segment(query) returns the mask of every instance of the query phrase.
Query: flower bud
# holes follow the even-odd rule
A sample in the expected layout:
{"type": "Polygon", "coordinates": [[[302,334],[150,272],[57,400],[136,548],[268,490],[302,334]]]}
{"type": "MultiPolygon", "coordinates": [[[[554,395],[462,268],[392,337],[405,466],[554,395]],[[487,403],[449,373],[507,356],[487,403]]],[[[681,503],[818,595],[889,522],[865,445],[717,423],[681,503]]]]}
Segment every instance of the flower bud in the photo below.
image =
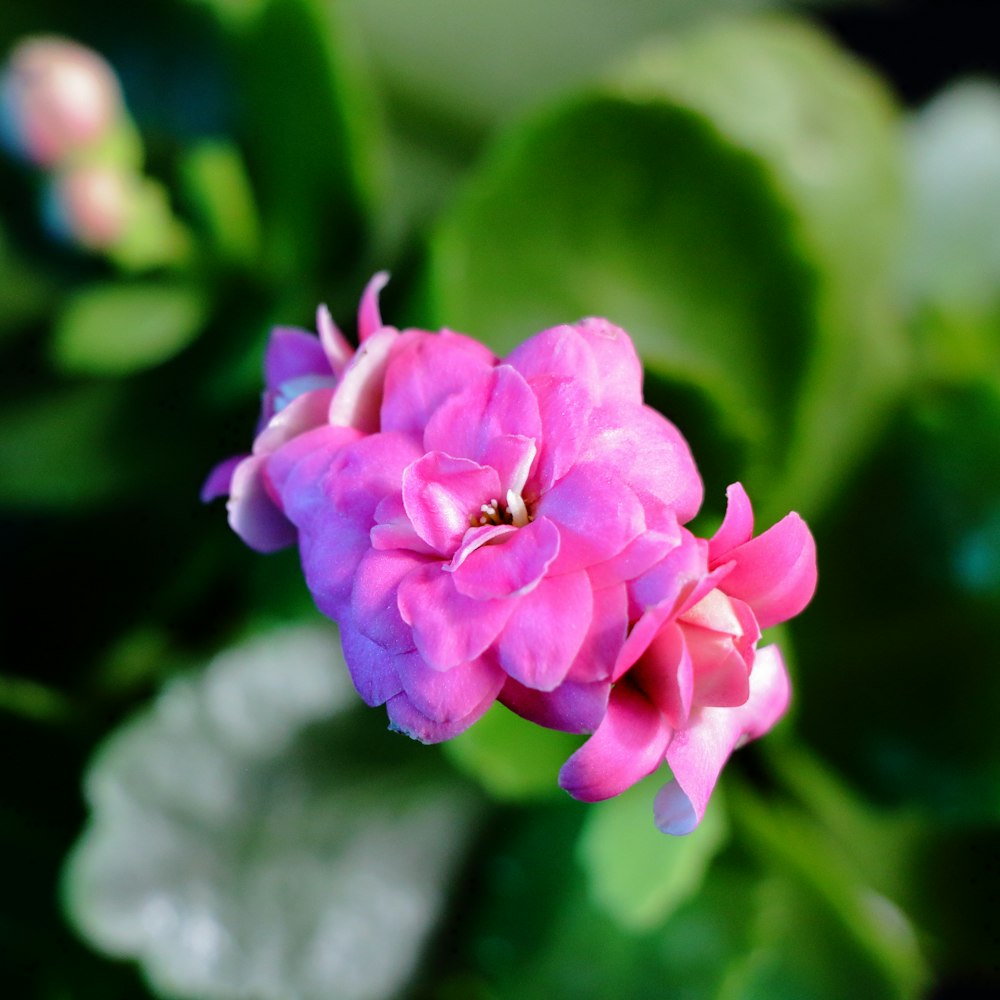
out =
{"type": "Polygon", "coordinates": [[[85,165],[58,172],[51,179],[46,193],[43,210],[47,228],[54,237],[90,250],[104,250],[117,244],[126,233],[135,201],[135,179],[133,175],[120,169],[104,165],[85,165]]]}
{"type": "Polygon", "coordinates": [[[0,79],[0,139],[15,154],[42,167],[56,166],[75,152],[98,142],[114,128],[122,113],[123,104],[119,83],[109,64],[94,51],[73,41],[53,36],[35,36],[21,41],[12,52],[0,79]]]}

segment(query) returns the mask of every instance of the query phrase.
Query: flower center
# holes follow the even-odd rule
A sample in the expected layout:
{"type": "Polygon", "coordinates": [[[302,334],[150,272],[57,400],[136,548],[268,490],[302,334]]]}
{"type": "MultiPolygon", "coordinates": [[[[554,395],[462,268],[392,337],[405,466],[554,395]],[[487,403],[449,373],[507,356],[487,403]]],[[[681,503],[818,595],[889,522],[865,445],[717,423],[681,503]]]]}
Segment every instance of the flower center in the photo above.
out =
{"type": "Polygon", "coordinates": [[[475,527],[491,525],[496,526],[503,525],[524,526],[532,520],[522,496],[512,490],[508,490],[505,503],[493,498],[487,503],[482,504],[479,511],[472,514],[470,518],[470,526],[475,527]]]}

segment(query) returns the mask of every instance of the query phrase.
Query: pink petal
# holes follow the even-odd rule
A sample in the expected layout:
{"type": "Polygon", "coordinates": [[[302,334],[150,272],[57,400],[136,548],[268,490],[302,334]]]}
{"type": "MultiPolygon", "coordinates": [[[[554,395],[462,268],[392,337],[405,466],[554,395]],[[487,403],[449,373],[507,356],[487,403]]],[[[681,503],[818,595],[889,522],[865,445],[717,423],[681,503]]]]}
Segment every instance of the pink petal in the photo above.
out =
{"type": "Polygon", "coordinates": [[[265,458],[260,456],[249,456],[238,464],[233,473],[227,505],[229,523],[234,532],[250,547],[260,552],[273,552],[292,544],[296,539],[295,529],[267,490],[264,469],[265,458]]]}
{"type": "Polygon", "coordinates": [[[477,601],[460,594],[454,586],[453,574],[445,572],[443,563],[433,562],[418,568],[403,579],[399,587],[398,604],[403,620],[412,626],[415,643],[429,665],[435,669],[445,670],[478,657],[492,644],[514,610],[516,600],[477,601]]]}
{"type": "Polygon", "coordinates": [[[580,648],[589,628],[592,616],[592,589],[586,573],[580,572],[556,577],[545,577],[532,592],[519,599],[501,634],[498,647],[501,665],[508,675],[528,687],[549,692],[564,680],[580,648]]]}
{"type": "Polygon", "coordinates": [[[623,644],[627,631],[628,620],[626,591],[623,585],[593,589],[593,606],[591,622],[580,648],[567,675],[568,680],[578,682],[593,682],[610,680],[617,655],[623,644]]]}
{"type": "Polygon", "coordinates": [[[383,328],[378,303],[379,294],[389,281],[389,273],[381,270],[370,279],[362,295],[359,308],[358,321],[358,340],[363,343],[383,328]]]}
{"type": "Polygon", "coordinates": [[[572,796],[583,801],[599,801],[619,794],[657,769],[662,762],[671,738],[671,730],[662,715],[642,693],[627,683],[620,683],[612,690],[605,717],[593,735],[569,758],[560,771],[559,785],[572,796]]]}
{"type": "Polygon", "coordinates": [[[654,807],[656,824],[665,833],[680,835],[691,832],[700,821],[725,761],[736,747],[769,731],[787,709],[790,693],[787,673],[777,646],[770,646],[759,650],[750,683],[750,698],[739,708],[705,708],[696,715],[690,725],[676,733],[665,753],[674,778],[657,793],[654,807]]]}
{"type": "Polygon", "coordinates": [[[732,637],[722,633],[683,624],[682,629],[693,668],[694,678],[694,701],[696,705],[734,707],[745,703],[749,695],[749,665],[735,648],[732,637]]]}
{"type": "Polygon", "coordinates": [[[501,491],[504,498],[510,489],[520,495],[523,491],[537,453],[535,440],[519,435],[502,435],[489,442],[484,451],[481,464],[495,469],[499,478],[501,491]]]}
{"type": "Polygon", "coordinates": [[[749,497],[740,483],[733,483],[727,489],[727,507],[724,519],[718,530],[709,541],[709,563],[714,566],[728,558],[728,552],[749,540],[753,533],[753,512],[749,497]]]}
{"type": "Polygon", "coordinates": [[[383,647],[373,642],[347,622],[340,625],[340,635],[343,652],[354,686],[365,703],[373,707],[384,703],[402,690],[402,684],[399,677],[398,665],[408,659],[420,656],[415,652],[389,655],[383,647]]]}
{"type": "Polygon", "coordinates": [[[371,529],[370,535],[372,547],[377,550],[405,549],[424,555],[433,555],[436,551],[417,534],[406,512],[401,495],[392,494],[383,498],[375,509],[374,516],[376,523],[371,529]]]}
{"type": "Polygon", "coordinates": [[[324,304],[317,307],[316,326],[321,344],[330,370],[338,376],[347,366],[354,354],[354,350],[334,322],[328,308],[324,304]]]}
{"type": "Polygon", "coordinates": [[[265,382],[268,389],[276,392],[283,383],[306,375],[317,375],[330,376],[332,372],[320,341],[316,336],[301,329],[285,327],[277,327],[272,330],[265,352],[264,363],[265,382]]]}
{"type": "Polygon", "coordinates": [[[541,498],[535,509],[536,517],[549,517],[559,528],[561,540],[560,554],[552,569],[552,573],[566,573],[587,568],[619,554],[645,527],[642,507],[633,492],[622,485],[620,475],[614,468],[596,462],[576,466],[541,498]]]}
{"type": "Polygon", "coordinates": [[[522,376],[509,365],[502,365],[476,378],[462,391],[449,396],[431,417],[424,432],[424,444],[427,451],[441,451],[482,463],[494,439],[506,435],[516,435],[535,440],[541,435],[541,423],[534,395],[522,376]]]}
{"type": "Polygon", "coordinates": [[[400,614],[397,603],[397,594],[402,580],[411,572],[427,564],[427,558],[404,550],[382,551],[371,549],[362,558],[356,568],[352,591],[350,620],[359,631],[391,653],[403,653],[415,648],[412,631],[400,614]]]}
{"type": "Polygon", "coordinates": [[[547,518],[540,518],[522,527],[503,533],[501,537],[481,545],[468,555],[462,550],[447,568],[452,572],[456,590],[468,597],[480,600],[515,596],[529,592],[538,584],[558,554],[560,542],[559,530],[547,518]]]}
{"type": "Polygon", "coordinates": [[[544,692],[528,688],[509,677],[499,696],[499,701],[512,711],[530,721],[547,728],[574,733],[591,733],[598,727],[606,712],[611,686],[610,681],[594,682],[578,682],[567,680],[551,691],[544,692]]]}
{"type": "Polygon", "coordinates": [[[759,536],[727,553],[726,558],[735,562],[734,567],[720,586],[725,592],[744,601],[753,609],[762,629],[794,617],[809,603],[815,590],[817,578],[815,542],[807,526],[797,513],[790,514],[759,536]]]}
{"type": "Polygon", "coordinates": [[[589,417],[595,403],[582,381],[568,377],[539,374],[528,377],[528,383],[537,400],[542,428],[535,471],[530,481],[531,490],[540,495],[564,476],[576,463],[588,430],[589,417]]]}
{"type": "Polygon", "coordinates": [[[491,707],[495,700],[493,696],[487,696],[464,717],[446,722],[432,720],[418,710],[413,704],[406,692],[397,695],[389,700],[386,705],[390,721],[390,728],[426,744],[438,743],[452,738],[465,730],[482,716],[491,707]]]}
{"type": "Polygon", "coordinates": [[[441,452],[430,452],[407,467],[402,476],[402,494],[405,510],[417,534],[429,545],[442,555],[452,555],[471,526],[471,519],[479,516],[482,505],[500,497],[500,483],[495,471],[464,458],[455,458],[441,452]]]}
{"type": "Polygon", "coordinates": [[[383,380],[391,351],[399,335],[393,328],[385,327],[364,341],[345,370],[332,399],[328,417],[331,424],[354,427],[366,433],[373,433],[379,430],[379,413],[383,396],[383,380]]]}
{"type": "Polygon", "coordinates": [[[594,401],[599,400],[601,391],[601,381],[603,377],[585,337],[570,325],[562,325],[539,332],[518,346],[505,361],[527,379],[540,376],[569,378],[583,388],[594,401]]]}
{"type": "Polygon", "coordinates": [[[587,318],[578,323],[575,328],[588,344],[600,373],[599,385],[601,401],[618,401],[642,403],[643,370],[632,340],[626,332],[602,318],[587,318]]]}
{"type": "Polygon", "coordinates": [[[212,469],[205,481],[200,492],[200,499],[204,504],[221,496],[228,496],[234,471],[243,460],[250,456],[238,455],[229,458],[221,462],[212,469]]]}
{"type": "Polygon", "coordinates": [[[486,700],[493,701],[504,685],[505,675],[491,655],[487,654],[444,671],[432,669],[417,655],[400,662],[399,671],[404,690],[412,706],[423,715],[435,722],[446,723],[465,718],[486,700]]]}
{"type": "Polygon", "coordinates": [[[466,388],[474,381],[486,376],[496,363],[495,357],[482,345],[472,339],[445,331],[435,334],[417,330],[406,330],[400,336],[392,353],[385,374],[385,388],[381,414],[381,428],[401,431],[422,440],[425,427],[429,419],[447,397],[466,388]]]}
{"type": "Polygon", "coordinates": [[[627,675],[632,684],[638,687],[663,714],[670,726],[676,729],[686,724],[693,705],[694,691],[694,674],[691,660],[682,630],[673,622],[668,622],[654,637],[645,652],[627,675]]]}

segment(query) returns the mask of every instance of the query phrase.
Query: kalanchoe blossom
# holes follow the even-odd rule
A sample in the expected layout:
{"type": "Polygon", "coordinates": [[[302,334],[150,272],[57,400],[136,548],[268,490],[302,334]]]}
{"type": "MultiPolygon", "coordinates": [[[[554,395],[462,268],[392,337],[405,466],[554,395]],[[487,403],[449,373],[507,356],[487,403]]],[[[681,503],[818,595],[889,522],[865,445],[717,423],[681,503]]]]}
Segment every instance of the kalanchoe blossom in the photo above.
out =
{"type": "Polygon", "coordinates": [[[476,341],[450,331],[403,330],[388,347],[377,428],[320,425],[265,456],[265,474],[285,516],[296,526],[307,582],[321,610],[339,621],[346,659],[358,690],[371,705],[385,703],[393,726],[426,743],[449,738],[466,728],[497,699],[544,726],[591,732],[605,714],[615,662],[628,629],[628,582],[650,568],[701,504],[701,484],[687,445],[672,424],[642,403],[640,364],[627,334],[601,319],[544,330],[501,362],[476,341]]]}
{"type": "Polygon", "coordinates": [[[656,824],[667,833],[686,834],[699,823],[721,769],[734,748],[767,732],[784,713],[790,696],[787,674],[777,646],[756,650],[760,629],[789,619],[803,609],[812,597],[816,582],[815,546],[804,521],[794,512],[755,539],[750,501],[739,483],[729,487],[727,516],[716,535],[707,543],[684,531],[681,542],[660,562],[629,584],[633,601],[642,609],[619,653],[607,714],[593,735],[563,766],[559,784],[577,798],[593,802],[618,794],[657,769],[665,759],[674,776],[656,797],[656,824]]]}
{"type": "Polygon", "coordinates": [[[389,278],[383,271],[370,280],[359,309],[358,330],[360,346],[356,353],[334,323],[325,305],[317,310],[318,337],[298,328],[279,327],[272,330],[264,360],[265,389],[252,453],[227,459],[213,469],[202,488],[202,501],[229,494],[227,509],[231,527],[251,548],[268,553],[296,542],[296,530],[282,512],[267,474],[267,458],[300,434],[317,427],[334,425],[360,432],[375,428],[380,400],[381,376],[387,349],[398,332],[382,325],[376,296],[389,278]]]}

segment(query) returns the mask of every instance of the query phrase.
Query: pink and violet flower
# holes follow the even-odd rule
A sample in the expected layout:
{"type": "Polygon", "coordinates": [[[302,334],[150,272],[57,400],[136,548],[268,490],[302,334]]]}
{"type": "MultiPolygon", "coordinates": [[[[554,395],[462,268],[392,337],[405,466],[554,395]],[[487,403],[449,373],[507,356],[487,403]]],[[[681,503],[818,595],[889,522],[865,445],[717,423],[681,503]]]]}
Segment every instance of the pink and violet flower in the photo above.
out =
{"type": "Polygon", "coordinates": [[[728,517],[710,543],[683,528],[701,506],[702,484],[687,444],[674,425],[642,402],[642,368],[628,334],[604,320],[592,319],[539,332],[502,360],[464,334],[385,327],[378,313],[379,274],[362,298],[356,355],[321,309],[318,339],[301,331],[275,330],[268,351],[261,423],[252,454],[219,465],[206,484],[205,497],[229,492],[230,522],[247,543],[265,552],[297,540],[308,584],[320,609],[339,622],[345,659],[360,695],[371,706],[385,703],[392,727],[426,743],[448,739],[470,726],[497,700],[538,725],[592,735],[563,768],[560,784],[587,801],[615,795],[668,760],[675,777],[657,799],[657,820],[668,832],[685,832],[698,822],[719,771],[735,744],[769,730],[787,704],[787,677],[776,649],[755,650],[761,628],[792,616],[808,601],[815,583],[815,555],[806,525],[794,514],[754,540],[749,501],[739,485],[730,488],[728,517]]]}

